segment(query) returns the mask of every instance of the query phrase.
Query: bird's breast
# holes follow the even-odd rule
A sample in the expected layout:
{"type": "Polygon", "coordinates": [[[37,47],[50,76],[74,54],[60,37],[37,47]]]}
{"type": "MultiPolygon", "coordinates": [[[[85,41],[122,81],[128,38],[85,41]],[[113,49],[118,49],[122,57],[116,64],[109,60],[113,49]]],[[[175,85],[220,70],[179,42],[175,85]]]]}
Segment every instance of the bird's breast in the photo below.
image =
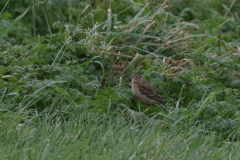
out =
{"type": "Polygon", "coordinates": [[[141,94],[141,92],[140,92],[138,87],[136,83],[132,83],[132,92],[134,96],[140,96],[141,94]]]}

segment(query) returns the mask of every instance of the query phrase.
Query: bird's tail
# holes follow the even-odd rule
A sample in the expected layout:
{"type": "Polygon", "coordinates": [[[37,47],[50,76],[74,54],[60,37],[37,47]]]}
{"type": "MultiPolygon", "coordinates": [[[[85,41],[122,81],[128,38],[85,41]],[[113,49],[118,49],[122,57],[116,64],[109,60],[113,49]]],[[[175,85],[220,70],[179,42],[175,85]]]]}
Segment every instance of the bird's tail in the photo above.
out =
{"type": "Polygon", "coordinates": [[[164,109],[168,110],[170,113],[171,111],[166,105],[161,103],[161,105],[162,105],[164,109]]]}

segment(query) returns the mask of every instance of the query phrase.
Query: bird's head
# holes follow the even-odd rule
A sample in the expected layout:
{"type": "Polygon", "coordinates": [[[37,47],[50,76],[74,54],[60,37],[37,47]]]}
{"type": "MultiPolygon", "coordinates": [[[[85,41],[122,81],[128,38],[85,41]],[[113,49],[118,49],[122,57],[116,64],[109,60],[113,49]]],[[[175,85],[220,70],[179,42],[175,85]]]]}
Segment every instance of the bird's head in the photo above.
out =
{"type": "Polygon", "coordinates": [[[134,74],[129,76],[132,78],[132,82],[140,82],[142,77],[139,75],[134,74]]]}

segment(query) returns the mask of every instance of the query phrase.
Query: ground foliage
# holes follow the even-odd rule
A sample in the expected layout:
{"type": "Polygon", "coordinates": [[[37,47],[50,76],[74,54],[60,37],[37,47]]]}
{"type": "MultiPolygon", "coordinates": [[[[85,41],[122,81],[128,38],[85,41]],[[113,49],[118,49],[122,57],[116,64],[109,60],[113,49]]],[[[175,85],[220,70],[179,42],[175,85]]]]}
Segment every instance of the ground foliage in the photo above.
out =
{"type": "Polygon", "coordinates": [[[240,53],[239,42],[240,30],[239,18],[240,14],[237,8],[240,4],[236,1],[222,0],[216,1],[200,0],[194,1],[189,0],[143,1],[90,1],[34,1],[30,0],[13,2],[0,0],[2,11],[0,15],[0,94],[0,126],[2,131],[0,135],[1,145],[0,153],[4,159],[43,159],[47,157],[63,159],[199,159],[223,159],[231,157],[234,159],[239,156],[239,111],[240,105],[239,76],[240,53]],[[142,105],[133,99],[130,88],[130,79],[128,75],[133,73],[141,74],[156,87],[159,93],[165,97],[172,112],[169,113],[158,106],[152,107],[142,105]]]}

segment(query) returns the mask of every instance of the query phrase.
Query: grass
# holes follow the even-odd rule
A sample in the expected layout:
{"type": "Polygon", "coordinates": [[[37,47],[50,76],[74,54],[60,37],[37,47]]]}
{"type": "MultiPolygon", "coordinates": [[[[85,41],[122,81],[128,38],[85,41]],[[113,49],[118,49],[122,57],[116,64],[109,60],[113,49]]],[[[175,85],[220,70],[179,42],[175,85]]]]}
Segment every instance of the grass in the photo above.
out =
{"type": "Polygon", "coordinates": [[[173,124],[167,119],[157,120],[153,117],[133,122],[125,113],[111,114],[105,114],[91,113],[88,108],[82,109],[80,105],[74,110],[75,115],[68,119],[62,119],[58,109],[54,114],[42,113],[38,113],[39,116],[32,117],[31,119],[25,119],[25,123],[15,123],[16,119],[22,119],[22,114],[15,115],[21,117],[12,117],[15,119],[7,123],[5,121],[1,126],[1,149],[2,159],[29,159],[33,158],[40,159],[141,159],[228,159],[229,157],[234,159],[239,156],[238,147],[239,149],[238,141],[232,142],[220,139],[218,135],[213,131],[206,129],[207,123],[191,126],[187,124],[185,120],[189,121],[193,120],[187,116],[183,117],[173,124]],[[36,119],[42,119],[37,122],[36,119]]]}
{"type": "MultiPolygon", "coordinates": [[[[33,158],[40,159],[140,159],[220,159],[235,158],[239,156],[238,149],[238,141],[234,142],[224,141],[218,137],[214,131],[206,130],[206,124],[193,125],[192,128],[185,123],[181,123],[181,120],[171,125],[167,119],[157,120],[153,117],[138,121],[132,122],[132,120],[127,118],[126,114],[122,113],[114,114],[101,114],[89,112],[89,109],[81,109],[80,106],[74,109],[76,116],[68,119],[62,119],[57,110],[54,114],[43,113],[39,113],[39,117],[35,116],[27,120],[23,123],[18,124],[13,121],[1,125],[1,137],[5,137],[1,142],[1,149],[2,159],[29,159],[33,158]],[[38,123],[33,119],[42,119],[38,123]]],[[[183,117],[182,120],[186,119],[191,120],[189,117],[183,117]]]]}
{"type": "Polygon", "coordinates": [[[175,1],[153,2],[149,3],[139,0],[135,2],[115,0],[111,2],[101,1],[87,2],[64,1],[48,3],[22,2],[14,3],[10,1],[2,3],[0,30],[0,66],[0,149],[1,159],[176,159],[238,159],[239,141],[240,94],[239,87],[239,42],[237,2],[224,0],[214,3],[207,0],[199,1],[195,4],[187,0],[183,0],[180,4],[175,1]],[[133,99],[130,88],[130,79],[128,75],[133,73],[141,74],[156,87],[158,91],[167,101],[172,112],[169,113],[159,106],[147,106],[140,104],[133,99]]]}

